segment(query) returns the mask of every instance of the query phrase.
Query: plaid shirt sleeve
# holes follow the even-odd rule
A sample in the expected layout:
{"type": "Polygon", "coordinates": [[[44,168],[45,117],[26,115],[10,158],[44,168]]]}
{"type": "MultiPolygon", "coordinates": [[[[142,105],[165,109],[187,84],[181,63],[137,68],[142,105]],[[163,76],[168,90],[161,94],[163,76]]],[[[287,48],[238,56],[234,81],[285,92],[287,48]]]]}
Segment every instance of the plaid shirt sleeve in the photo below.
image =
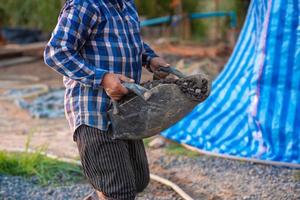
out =
{"type": "Polygon", "coordinates": [[[95,88],[99,88],[106,71],[100,68],[97,68],[85,61],[85,60],[80,54],[80,50],[91,33],[93,28],[98,21],[100,16],[98,16],[97,11],[87,4],[84,6],[80,6],[72,5],[66,6],[62,12],[57,25],[48,44],[47,45],[44,54],[44,59],[46,64],[56,71],[84,85],[95,88]]]}
{"type": "Polygon", "coordinates": [[[159,57],[151,48],[149,45],[144,42],[143,44],[144,50],[143,54],[142,55],[142,65],[146,67],[145,68],[149,71],[152,72],[151,68],[150,67],[150,63],[151,59],[155,57],[159,57]]]}

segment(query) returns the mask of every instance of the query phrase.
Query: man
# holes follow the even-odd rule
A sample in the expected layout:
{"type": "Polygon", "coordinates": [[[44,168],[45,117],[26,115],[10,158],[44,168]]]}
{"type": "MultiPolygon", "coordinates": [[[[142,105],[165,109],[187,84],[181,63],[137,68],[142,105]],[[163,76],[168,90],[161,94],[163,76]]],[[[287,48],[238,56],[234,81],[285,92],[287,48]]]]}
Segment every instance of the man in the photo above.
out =
{"type": "Polygon", "coordinates": [[[149,184],[149,170],[143,142],[139,140],[132,141],[122,140],[112,140],[110,136],[110,122],[106,113],[112,100],[118,100],[124,95],[128,93],[127,89],[122,86],[122,82],[140,82],[142,65],[151,71],[155,71],[161,66],[169,66],[164,60],[158,57],[150,47],[141,40],[138,15],[133,0],[68,0],[62,10],[56,27],[49,42],[46,47],[44,55],[45,61],[50,67],[64,76],[64,84],[66,88],[65,99],[65,113],[74,134],[73,138],[77,143],[85,176],[97,191],[86,199],[108,199],[127,200],[134,199],[137,193],[142,191],[149,184]]]}

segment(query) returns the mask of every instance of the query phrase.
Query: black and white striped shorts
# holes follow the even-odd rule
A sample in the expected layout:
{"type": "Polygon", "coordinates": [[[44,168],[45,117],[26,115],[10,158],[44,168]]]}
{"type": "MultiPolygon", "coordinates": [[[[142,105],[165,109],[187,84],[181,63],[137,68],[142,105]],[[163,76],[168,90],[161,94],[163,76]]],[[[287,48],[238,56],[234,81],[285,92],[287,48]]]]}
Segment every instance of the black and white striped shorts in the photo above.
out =
{"type": "Polygon", "coordinates": [[[84,173],[88,180],[95,189],[101,192],[106,196],[112,199],[121,200],[130,200],[135,198],[136,194],[143,191],[149,183],[149,169],[146,155],[143,142],[142,140],[115,140],[111,139],[109,132],[102,131],[82,124],[76,131],[74,135],[74,139],[77,143],[78,148],[84,173]]]}

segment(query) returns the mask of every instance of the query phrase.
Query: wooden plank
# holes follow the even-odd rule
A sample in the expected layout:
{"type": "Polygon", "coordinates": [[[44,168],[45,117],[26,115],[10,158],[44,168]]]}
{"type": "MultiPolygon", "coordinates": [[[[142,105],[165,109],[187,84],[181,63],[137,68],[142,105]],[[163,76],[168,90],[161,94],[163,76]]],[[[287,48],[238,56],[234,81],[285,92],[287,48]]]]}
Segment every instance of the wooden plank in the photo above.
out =
{"type": "Polygon", "coordinates": [[[46,44],[46,42],[38,42],[36,43],[32,43],[23,45],[15,44],[8,44],[4,46],[4,49],[8,49],[12,50],[21,51],[22,53],[26,53],[26,52],[43,50],[45,48],[46,44]]]}
{"type": "Polygon", "coordinates": [[[4,59],[16,57],[22,56],[22,52],[14,50],[8,49],[6,49],[0,48],[0,59],[4,59]]]}
{"type": "Polygon", "coordinates": [[[0,68],[2,67],[6,67],[15,65],[27,63],[35,61],[39,58],[36,57],[25,56],[21,57],[18,57],[6,59],[0,60],[0,68]]]}
{"type": "Polygon", "coordinates": [[[8,44],[2,47],[1,50],[3,53],[0,52],[0,59],[4,58],[8,58],[11,57],[7,52],[10,52],[12,56],[13,55],[17,55],[12,57],[16,57],[21,56],[23,55],[28,56],[42,57],[43,56],[43,52],[46,45],[46,42],[39,42],[37,43],[33,43],[24,45],[14,44],[8,44]]]}

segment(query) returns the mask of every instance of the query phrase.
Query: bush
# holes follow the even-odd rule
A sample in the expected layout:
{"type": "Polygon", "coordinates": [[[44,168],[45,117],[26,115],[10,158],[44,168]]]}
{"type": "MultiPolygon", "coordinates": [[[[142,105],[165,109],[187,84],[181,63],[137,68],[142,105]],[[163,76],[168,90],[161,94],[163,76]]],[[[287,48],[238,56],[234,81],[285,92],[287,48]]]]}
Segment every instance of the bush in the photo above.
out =
{"type": "Polygon", "coordinates": [[[59,12],[61,8],[61,0],[1,0],[0,9],[0,25],[6,26],[10,26],[17,27],[15,26],[27,27],[44,30],[45,31],[51,31],[54,27],[56,23],[59,12]]]}
{"type": "MultiPolygon", "coordinates": [[[[0,26],[17,26],[35,28],[40,29],[47,32],[52,31],[57,22],[57,18],[60,11],[61,7],[65,0],[1,0],[0,9],[0,26]]],[[[172,14],[172,10],[170,6],[171,0],[153,0],[149,1],[141,0],[135,0],[140,15],[149,18],[164,16],[172,14]]],[[[209,30],[222,32],[228,28],[228,20],[221,19],[221,25],[217,31],[215,25],[216,19],[214,18],[206,20],[196,20],[192,22],[192,32],[195,38],[205,38],[211,34],[209,30]]],[[[215,10],[215,1],[204,0],[200,1],[194,0],[182,0],[182,4],[183,12],[187,13],[196,12],[207,12],[215,10]]],[[[243,21],[249,1],[233,0],[227,0],[225,1],[219,1],[219,9],[224,11],[233,10],[238,13],[239,25],[243,25],[243,21]]]]}

